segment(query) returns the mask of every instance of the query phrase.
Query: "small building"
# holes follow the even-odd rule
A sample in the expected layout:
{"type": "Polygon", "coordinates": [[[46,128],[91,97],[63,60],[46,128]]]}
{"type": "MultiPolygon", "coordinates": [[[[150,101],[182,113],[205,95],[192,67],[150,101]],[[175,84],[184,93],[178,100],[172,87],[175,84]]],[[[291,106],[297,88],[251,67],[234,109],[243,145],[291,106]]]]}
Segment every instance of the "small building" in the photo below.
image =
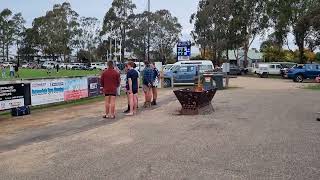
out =
{"type": "MultiPolygon", "coordinates": [[[[230,63],[233,64],[240,65],[238,66],[243,67],[244,65],[244,50],[240,49],[242,50],[229,50],[228,52],[230,63]]],[[[258,63],[263,62],[263,53],[260,52],[256,49],[250,49],[248,52],[248,65],[247,67],[251,66],[254,63],[258,63]]]]}

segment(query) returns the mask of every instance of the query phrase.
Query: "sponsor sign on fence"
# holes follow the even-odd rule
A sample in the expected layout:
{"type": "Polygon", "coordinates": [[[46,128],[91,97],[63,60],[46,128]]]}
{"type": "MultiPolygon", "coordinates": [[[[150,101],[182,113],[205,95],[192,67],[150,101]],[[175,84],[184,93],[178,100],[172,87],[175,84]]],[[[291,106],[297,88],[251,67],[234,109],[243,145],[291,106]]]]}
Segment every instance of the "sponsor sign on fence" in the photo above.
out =
{"type": "Polygon", "coordinates": [[[28,93],[30,89],[29,84],[24,84],[19,83],[21,84],[10,84],[0,85],[0,110],[4,110],[14,108],[30,105],[30,99],[29,101],[30,95],[26,93],[28,93]]]}
{"type": "Polygon", "coordinates": [[[43,80],[31,82],[31,97],[32,105],[34,106],[60,102],[64,101],[64,79],[51,79],[49,80],[43,80]]]}
{"type": "Polygon", "coordinates": [[[65,79],[64,94],[64,100],[67,101],[71,100],[75,100],[88,97],[88,81],[87,77],[83,77],[85,78],[75,78],[65,79]]]}
{"type": "Polygon", "coordinates": [[[100,78],[96,77],[88,77],[88,96],[91,97],[101,95],[101,93],[100,86],[101,88],[100,78]]]}

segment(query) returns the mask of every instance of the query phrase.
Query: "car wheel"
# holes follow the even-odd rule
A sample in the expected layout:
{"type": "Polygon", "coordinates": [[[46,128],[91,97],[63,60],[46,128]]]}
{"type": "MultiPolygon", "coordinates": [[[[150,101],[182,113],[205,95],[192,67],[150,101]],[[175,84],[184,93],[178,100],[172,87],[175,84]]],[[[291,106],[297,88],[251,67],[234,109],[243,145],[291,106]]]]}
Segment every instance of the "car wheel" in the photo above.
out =
{"type": "Polygon", "coordinates": [[[304,79],[303,75],[298,75],[294,78],[295,82],[297,82],[301,83],[305,80],[304,79]]]}
{"type": "Polygon", "coordinates": [[[164,79],[164,86],[163,84],[164,88],[172,87],[171,86],[171,80],[169,79],[164,79]]]}
{"type": "Polygon", "coordinates": [[[269,74],[265,72],[261,74],[262,78],[268,78],[269,74]]]}

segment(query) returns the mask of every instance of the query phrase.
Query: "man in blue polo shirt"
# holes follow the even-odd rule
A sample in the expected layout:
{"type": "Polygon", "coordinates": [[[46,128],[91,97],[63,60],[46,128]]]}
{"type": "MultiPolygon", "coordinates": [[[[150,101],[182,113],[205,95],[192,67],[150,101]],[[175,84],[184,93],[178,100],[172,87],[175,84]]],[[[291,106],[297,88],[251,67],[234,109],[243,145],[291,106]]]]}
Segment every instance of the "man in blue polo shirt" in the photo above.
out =
{"type": "Polygon", "coordinates": [[[154,72],[150,65],[150,63],[151,62],[147,61],[145,63],[145,68],[143,72],[143,90],[145,94],[145,100],[144,107],[146,108],[151,107],[152,92],[152,88],[154,81],[154,72]]]}

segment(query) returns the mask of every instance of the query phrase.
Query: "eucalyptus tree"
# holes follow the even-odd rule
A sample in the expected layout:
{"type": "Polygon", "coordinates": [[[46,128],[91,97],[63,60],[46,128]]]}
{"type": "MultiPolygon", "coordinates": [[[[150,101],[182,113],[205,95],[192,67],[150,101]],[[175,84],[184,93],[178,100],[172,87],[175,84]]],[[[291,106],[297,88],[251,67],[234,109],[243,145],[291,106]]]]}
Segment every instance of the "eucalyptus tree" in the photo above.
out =
{"type": "Polygon", "coordinates": [[[25,28],[24,26],[25,22],[23,18],[21,13],[13,14],[11,10],[7,9],[5,9],[0,12],[0,47],[2,54],[3,58],[6,58],[7,62],[9,59],[9,50],[12,45],[17,45],[17,48],[19,48],[21,40],[22,35],[25,28]]]}
{"type": "Polygon", "coordinates": [[[54,5],[52,10],[48,11],[45,16],[37,17],[39,18],[34,19],[33,24],[33,28],[36,33],[37,37],[36,36],[38,46],[41,50],[42,54],[46,54],[50,55],[54,58],[57,56],[63,56],[63,60],[66,60],[66,57],[72,53],[73,40],[76,35],[79,26],[78,19],[78,13],[74,11],[69,3],[64,3],[62,4],[58,4],[54,5]]]}
{"type": "Polygon", "coordinates": [[[137,6],[131,1],[133,0],[113,0],[112,5],[105,15],[103,23],[102,34],[113,38],[118,39],[122,41],[121,52],[122,57],[124,57],[125,52],[125,48],[128,48],[127,38],[128,36],[127,32],[132,28],[132,24],[129,22],[132,22],[128,19],[133,15],[134,15],[134,10],[137,6]]]}

